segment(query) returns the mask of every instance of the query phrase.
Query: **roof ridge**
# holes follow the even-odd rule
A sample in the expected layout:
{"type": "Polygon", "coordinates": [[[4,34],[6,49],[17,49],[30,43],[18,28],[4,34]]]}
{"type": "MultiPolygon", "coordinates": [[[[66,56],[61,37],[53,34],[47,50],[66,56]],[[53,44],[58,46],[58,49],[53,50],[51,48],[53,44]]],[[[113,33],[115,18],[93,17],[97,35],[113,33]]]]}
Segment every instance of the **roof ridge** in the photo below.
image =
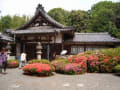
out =
{"type": "Polygon", "coordinates": [[[61,24],[55,20],[50,16],[48,15],[46,11],[45,11],[43,6],[41,5],[43,4],[38,4],[37,8],[36,9],[35,15],[26,23],[22,26],[16,29],[16,30],[25,29],[27,26],[28,28],[28,24],[29,25],[33,22],[35,21],[38,16],[39,15],[40,15],[44,18],[50,23],[55,26],[59,28],[66,28],[66,26],[65,26],[62,24],[61,24]]]}

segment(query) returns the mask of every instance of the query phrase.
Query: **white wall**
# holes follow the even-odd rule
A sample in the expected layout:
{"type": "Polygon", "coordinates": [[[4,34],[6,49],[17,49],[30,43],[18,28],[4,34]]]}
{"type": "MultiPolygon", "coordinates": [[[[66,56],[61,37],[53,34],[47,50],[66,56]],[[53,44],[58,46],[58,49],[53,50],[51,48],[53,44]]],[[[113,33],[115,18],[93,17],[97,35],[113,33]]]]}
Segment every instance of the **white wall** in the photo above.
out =
{"type": "MultiPolygon", "coordinates": [[[[58,43],[62,43],[62,33],[61,35],[60,33],[56,35],[56,41],[55,42],[58,43]]],[[[54,38],[53,36],[52,39],[52,43],[54,43],[54,38]]]]}

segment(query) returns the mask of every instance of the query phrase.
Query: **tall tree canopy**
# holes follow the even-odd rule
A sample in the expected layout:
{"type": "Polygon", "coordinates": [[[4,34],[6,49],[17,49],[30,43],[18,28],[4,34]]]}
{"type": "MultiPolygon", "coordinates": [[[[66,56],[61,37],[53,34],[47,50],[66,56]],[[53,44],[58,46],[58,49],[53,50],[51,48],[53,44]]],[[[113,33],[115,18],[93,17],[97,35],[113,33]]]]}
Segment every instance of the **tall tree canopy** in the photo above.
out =
{"type": "Polygon", "coordinates": [[[57,21],[62,24],[67,25],[67,21],[68,23],[67,19],[68,21],[69,12],[61,8],[53,8],[55,9],[51,9],[48,13],[49,15],[57,21]]]}
{"type": "Polygon", "coordinates": [[[7,29],[15,29],[26,23],[30,18],[30,17],[24,15],[21,17],[16,15],[12,16],[9,15],[5,16],[1,16],[0,19],[0,32],[3,32],[7,29]]]}
{"type": "Polygon", "coordinates": [[[69,18],[68,22],[69,20],[68,25],[73,26],[76,28],[76,32],[81,32],[83,29],[84,31],[87,30],[88,20],[88,13],[84,11],[78,10],[72,10],[70,13],[68,20],[69,18]]]}
{"type": "Polygon", "coordinates": [[[119,24],[120,16],[120,10],[119,12],[120,7],[120,3],[114,3],[110,1],[103,1],[101,2],[100,2],[94,5],[90,11],[90,14],[89,27],[93,32],[108,32],[114,36],[120,36],[116,34],[118,33],[119,31],[120,33],[120,27],[119,29],[120,23],[119,24]]]}
{"type": "Polygon", "coordinates": [[[65,25],[68,26],[74,26],[76,28],[76,32],[81,32],[79,31],[83,30],[87,29],[88,17],[88,16],[87,12],[79,10],[73,10],[69,12],[61,8],[55,8],[51,10],[47,13],[50,15],[50,16],[60,23],[65,25]]]}
{"type": "Polygon", "coordinates": [[[11,16],[8,15],[6,16],[3,17],[3,15],[0,20],[0,31],[2,32],[6,29],[11,27],[11,20],[12,20],[11,16]]]}

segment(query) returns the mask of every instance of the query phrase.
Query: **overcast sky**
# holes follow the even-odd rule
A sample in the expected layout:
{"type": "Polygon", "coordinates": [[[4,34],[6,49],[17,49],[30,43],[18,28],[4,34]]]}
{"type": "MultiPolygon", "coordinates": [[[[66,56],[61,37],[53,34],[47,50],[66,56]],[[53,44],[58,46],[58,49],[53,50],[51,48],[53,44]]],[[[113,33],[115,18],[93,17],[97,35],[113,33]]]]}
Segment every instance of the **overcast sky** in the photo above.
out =
{"type": "MultiPolygon", "coordinates": [[[[1,11],[0,15],[8,15],[6,14],[12,15],[16,15],[14,14],[20,15],[24,15],[22,14],[29,15],[34,15],[35,10],[37,6],[39,3],[43,5],[44,6],[46,11],[48,11],[53,8],[61,7],[62,8],[70,11],[71,10],[79,10],[77,9],[84,10],[88,10],[92,7],[91,6],[100,1],[105,1],[103,0],[0,0],[0,11],[1,11]]],[[[120,0],[106,0],[109,1],[113,1],[115,2],[120,1],[120,0]]]]}

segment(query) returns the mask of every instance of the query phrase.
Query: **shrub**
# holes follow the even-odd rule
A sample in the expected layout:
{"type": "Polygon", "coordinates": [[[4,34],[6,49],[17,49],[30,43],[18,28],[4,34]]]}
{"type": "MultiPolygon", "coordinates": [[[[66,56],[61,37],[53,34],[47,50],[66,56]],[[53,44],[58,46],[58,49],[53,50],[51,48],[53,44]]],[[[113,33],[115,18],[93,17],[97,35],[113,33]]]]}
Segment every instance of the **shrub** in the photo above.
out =
{"type": "Polygon", "coordinates": [[[29,64],[23,67],[23,70],[25,74],[35,75],[44,76],[48,76],[52,75],[53,69],[53,67],[52,67],[48,64],[36,63],[32,63],[34,64],[29,64]]]}
{"type": "Polygon", "coordinates": [[[55,71],[61,73],[65,73],[63,72],[64,70],[65,63],[66,65],[68,62],[68,60],[64,59],[66,60],[62,59],[62,61],[60,58],[59,60],[55,60],[51,62],[51,65],[55,67],[55,71]]]}
{"type": "Polygon", "coordinates": [[[87,68],[87,61],[86,63],[87,59],[85,56],[80,56],[84,54],[84,53],[81,54],[79,54],[68,58],[68,61],[71,63],[79,65],[82,69],[83,70],[85,70],[82,72],[85,72],[87,68]]]}
{"type": "Polygon", "coordinates": [[[64,68],[64,73],[67,74],[73,74],[71,75],[78,74],[82,74],[87,71],[83,68],[83,67],[78,64],[72,63],[68,64],[66,64],[64,68]]]}
{"type": "Polygon", "coordinates": [[[88,72],[112,72],[114,68],[114,66],[120,63],[120,55],[117,53],[120,53],[120,48],[117,49],[117,48],[113,49],[105,49],[93,51],[90,51],[82,53],[76,55],[72,55],[74,56],[68,58],[68,60],[70,63],[74,63],[78,64],[83,65],[84,69],[86,67],[88,72]]]}
{"type": "Polygon", "coordinates": [[[44,59],[38,60],[34,59],[27,62],[30,64],[35,63],[36,63],[49,64],[50,64],[49,60],[44,59]]]}
{"type": "Polygon", "coordinates": [[[68,59],[70,63],[79,63],[84,62],[88,59],[84,56],[81,56],[77,55],[79,56],[75,55],[77,56],[73,56],[68,59]]]}
{"type": "Polygon", "coordinates": [[[99,64],[100,64],[98,56],[94,55],[90,55],[86,56],[87,58],[87,71],[90,72],[99,72],[99,64]]]}
{"type": "Polygon", "coordinates": [[[100,72],[113,72],[114,66],[116,66],[117,65],[119,61],[119,57],[117,56],[110,56],[102,54],[103,55],[99,55],[100,59],[100,72]]]}
{"type": "Polygon", "coordinates": [[[68,59],[56,59],[56,61],[58,61],[66,63],[66,64],[69,63],[68,59]]]}
{"type": "Polygon", "coordinates": [[[119,64],[114,67],[114,71],[120,73],[120,64],[119,64]]]}
{"type": "Polygon", "coordinates": [[[19,66],[19,61],[17,60],[8,60],[8,64],[7,67],[10,68],[15,68],[19,66]]]}
{"type": "Polygon", "coordinates": [[[68,74],[80,74],[85,72],[86,70],[86,63],[85,59],[87,59],[85,57],[81,57],[77,58],[74,56],[73,58],[71,57],[68,59],[58,59],[51,62],[51,66],[52,64],[55,68],[55,71],[59,73],[68,74]]]}

